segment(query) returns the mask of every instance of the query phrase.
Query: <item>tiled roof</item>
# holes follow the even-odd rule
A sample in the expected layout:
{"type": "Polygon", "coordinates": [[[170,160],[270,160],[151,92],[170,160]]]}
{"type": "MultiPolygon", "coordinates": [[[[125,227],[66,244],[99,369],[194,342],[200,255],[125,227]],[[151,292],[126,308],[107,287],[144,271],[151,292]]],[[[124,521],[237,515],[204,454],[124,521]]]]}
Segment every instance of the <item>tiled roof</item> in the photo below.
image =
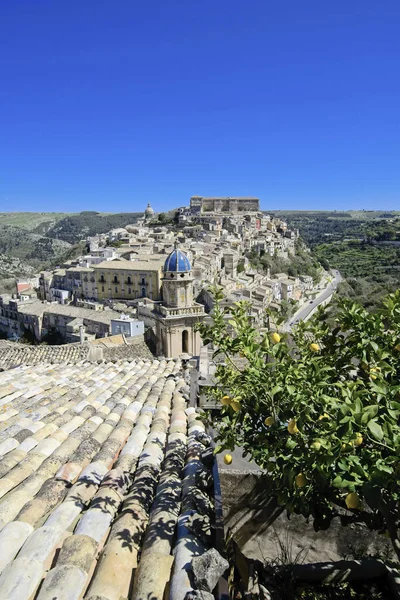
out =
{"type": "Polygon", "coordinates": [[[147,361],[92,364],[86,363],[22,367],[0,373],[0,553],[0,598],[11,600],[79,600],[162,599],[169,585],[171,599],[182,600],[193,590],[188,566],[194,556],[203,554],[210,545],[210,526],[212,477],[205,457],[210,440],[194,408],[187,408],[188,392],[179,361],[147,361]]]}
{"type": "Polygon", "coordinates": [[[87,358],[89,352],[89,348],[83,345],[71,344],[59,346],[31,346],[12,342],[0,344],[0,371],[10,369],[22,365],[33,365],[43,363],[75,363],[87,358]]]}
{"type": "MultiPolygon", "coordinates": [[[[164,257],[161,259],[154,260],[150,258],[147,260],[144,257],[139,260],[132,260],[134,261],[120,259],[116,260],[106,261],[92,266],[95,271],[102,270],[113,270],[136,271],[158,271],[162,266],[166,257],[164,257]]],[[[148,255],[151,257],[152,255],[148,255]]]]}
{"type": "MultiPolygon", "coordinates": [[[[128,344],[124,344],[104,347],[100,344],[70,344],[49,346],[45,345],[33,346],[0,340],[0,371],[10,369],[22,365],[37,365],[45,363],[57,364],[61,363],[72,364],[85,360],[91,360],[90,348],[94,345],[102,348],[102,352],[101,356],[108,361],[142,359],[152,359],[152,355],[143,338],[139,338],[135,339],[130,339],[128,344]]],[[[99,355],[95,355],[94,360],[98,360],[99,355]]],[[[104,338],[105,341],[109,338],[104,338]]],[[[96,341],[101,342],[101,339],[96,341]]]]}

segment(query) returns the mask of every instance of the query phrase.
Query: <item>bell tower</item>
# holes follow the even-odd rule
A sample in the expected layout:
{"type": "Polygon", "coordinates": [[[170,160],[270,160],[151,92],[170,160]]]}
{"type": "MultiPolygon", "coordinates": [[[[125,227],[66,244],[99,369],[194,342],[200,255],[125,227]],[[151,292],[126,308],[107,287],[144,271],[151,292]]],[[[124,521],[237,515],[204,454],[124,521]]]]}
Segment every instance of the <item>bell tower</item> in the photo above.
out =
{"type": "Polygon", "coordinates": [[[176,242],[175,247],[164,263],[162,286],[163,302],[158,311],[158,335],[163,355],[167,357],[177,357],[183,354],[199,356],[201,342],[199,333],[196,329],[196,324],[205,318],[204,306],[194,301],[193,296],[193,278],[190,261],[184,252],[179,249],[176,242]]]}

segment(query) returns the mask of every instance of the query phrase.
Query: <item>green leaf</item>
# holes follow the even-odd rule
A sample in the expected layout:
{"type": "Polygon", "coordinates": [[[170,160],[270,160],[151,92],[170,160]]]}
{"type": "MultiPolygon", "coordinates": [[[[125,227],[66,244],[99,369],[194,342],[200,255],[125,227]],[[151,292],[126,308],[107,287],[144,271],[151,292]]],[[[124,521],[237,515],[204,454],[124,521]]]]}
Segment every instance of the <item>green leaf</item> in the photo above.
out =
{"type": "Polygon", "coordinates": [[[279,385],[277,385],[273,387],[271,391],[271,395],[273,396],[283,389],[282,388],[280,385],[279,385]]]}
{"type": "Polygon", "coordinates": [[[381,426],[374,420],[370,420],[367,425],[368,428],[373,436],[374,437],[379,440],[382,440],[384,435],[381,426]]]}

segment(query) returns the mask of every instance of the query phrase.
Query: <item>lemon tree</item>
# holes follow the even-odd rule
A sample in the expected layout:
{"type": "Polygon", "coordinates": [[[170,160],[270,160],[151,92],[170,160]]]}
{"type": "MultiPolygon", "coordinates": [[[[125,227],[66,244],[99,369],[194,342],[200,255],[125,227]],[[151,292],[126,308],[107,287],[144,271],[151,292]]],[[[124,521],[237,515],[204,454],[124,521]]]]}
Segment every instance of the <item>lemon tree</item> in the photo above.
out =
{"type": "Polygon", "coordinates": [[[362,307],[345,300],[339,302],[333,325],[328,311],[320,309],[312,320],[301,324],[291,333],[271,332],[262,335],[252,326],[247,303],[237,303],[230,311],[229,321],[221,305],[223,294],[221,289],[213,288],[215,305],[212,325],[203,324],[199,327],[204,343],[213,345],[216,354],[223,358],[216,371],[216,386],[209,392],[222,404],[217,426],[217,451],[232,450],[236,446],[242,447],[247,455],[268,472],[271,492],[288,511],[312,517],[315,529],[327,529],[334,518],[339,517],[344,524],[361,520],[372,529],[388,532],[400,559],[400,545],[397,535],[399,517],[400,471],[400,292],[387,296],[377,313],[369,313],[362,307]],[[247,359],[237,361],[237,355],[247,359]]]}

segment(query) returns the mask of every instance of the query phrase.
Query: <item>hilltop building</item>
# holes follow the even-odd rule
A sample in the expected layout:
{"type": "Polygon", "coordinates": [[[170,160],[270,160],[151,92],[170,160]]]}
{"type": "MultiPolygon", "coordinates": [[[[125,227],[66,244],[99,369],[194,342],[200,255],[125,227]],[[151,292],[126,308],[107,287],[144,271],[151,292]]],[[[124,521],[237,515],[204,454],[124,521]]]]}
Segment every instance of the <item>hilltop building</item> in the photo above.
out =
{"type": "Polygon", "coordinates": [[[208,197],[194,196],[190,198],[190,208],[192,215],[207,213],[214,213],[239,214],[256,212],[260,212],[259,199],[248,197],[244,198],[236,197],[208,197]]]}

